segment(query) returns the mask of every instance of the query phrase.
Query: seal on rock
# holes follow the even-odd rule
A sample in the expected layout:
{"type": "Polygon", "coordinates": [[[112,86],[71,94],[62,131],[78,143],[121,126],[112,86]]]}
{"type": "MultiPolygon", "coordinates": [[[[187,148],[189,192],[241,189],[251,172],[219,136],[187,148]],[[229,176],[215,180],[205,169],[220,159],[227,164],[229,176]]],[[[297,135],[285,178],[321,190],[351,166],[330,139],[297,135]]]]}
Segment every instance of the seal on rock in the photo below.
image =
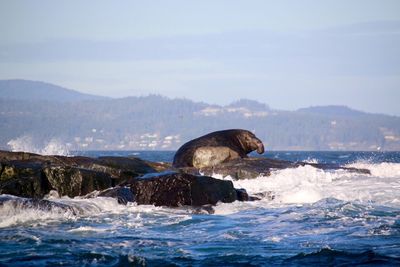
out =
{"type": "Polygon", "coordinates": [[[233,129],[229,130],[225,130],[213,132],[190,141],[181,146],[176,153],[174,157],[173,164],[174,167],[193,167],[200,168],[213,166],[226,161],[238,158],[246,158],[247,154],[255,150],[260,154],[264,153],[264,146],[261,140],[256,137],[252,132],[240,129],[233,129]]]}

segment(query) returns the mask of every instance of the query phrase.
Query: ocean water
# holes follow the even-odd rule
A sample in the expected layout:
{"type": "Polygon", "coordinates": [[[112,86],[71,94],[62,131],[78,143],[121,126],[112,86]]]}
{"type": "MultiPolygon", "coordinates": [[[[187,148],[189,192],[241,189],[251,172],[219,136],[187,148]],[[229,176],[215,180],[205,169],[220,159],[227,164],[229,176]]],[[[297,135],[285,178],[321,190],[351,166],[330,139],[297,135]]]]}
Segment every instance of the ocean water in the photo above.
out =
{"type": "MultiPolygon", "coordinates": [[[[247,180],[233,181],[236,188],[244,188],[251,194],[266,195],[262,200],[251,202],[238,202],[216,205],[214,214],[195,214],[191,209],[183,208],[177,209],[149,206],[139,206],[134,203],[124,206],[109,198],[75,199],[48,197],[53,201],[73,205],[79,213],[67,212],[54,208],[47,211],[17,207],[5,204],[0,207],[0,266],[243,266],[299,265],[312,266],[345,266],[352,265],[400,266],[400,152],[269,152],[264,156],[281,159],[337,164],[370,169],[371,175],[351,173],[342,170],[324,171],[308,166],[276,171],[270,176],[247,180]]],[[[132,155],[154,161],[172,161],[173,152],[128,152],[109,151],[105,152],[74,152],[90,156],[110,155],[123,156],[132,155]]],[[[231,179],[215,174],[218,179],[231,179]]]]}

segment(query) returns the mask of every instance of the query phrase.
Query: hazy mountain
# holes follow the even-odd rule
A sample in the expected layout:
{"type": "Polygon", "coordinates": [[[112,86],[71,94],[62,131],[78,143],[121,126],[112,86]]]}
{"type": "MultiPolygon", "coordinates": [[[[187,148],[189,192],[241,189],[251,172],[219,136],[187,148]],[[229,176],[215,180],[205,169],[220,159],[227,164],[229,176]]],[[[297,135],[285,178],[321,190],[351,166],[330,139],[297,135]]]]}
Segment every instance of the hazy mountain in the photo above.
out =
{"type": "Polygon", "coordinates": [[[88,100],[92,100],[107,99],[104,97],[97,96],[93,95],[85,94],[69,89],[68,89],[55,85],[38,81],[32,81],[26,80],[16,79],[14,80],[0,80],[0,94],[1,98],[9,99],[22,100],[27,100],[31,101],[40,100],[66,102],[88,100]]]}
{"type": "Polygon", "coordinates": [[[3,92],[10,92],[12,87],[4,87],[8,83],[3,81],[0,100],[0,149],[8,149],[12,148],[26,150],[49,148],[65,143],[67,149],[76,150],[97,149],[102,150],[115,149],[138,150],[143,149],[174,150],[189,140],[212,131],[233,128],[244,128],[255,132],[264,142],[267,150],[400,150],[400,117],[365,113],[341,106],[310,107],[296,111],[284,111],[271,109],[265,104],[252,100],[240,100],[227,106],[211,105],[184,99],[171,99],[156,95],[115,99],[88,97],[77,92],[43,83],[24,81],[26,88],[36,88],[24,97],[11,97],[3,92]],[[73,101],[64,101],[68,92],[75,96],[73,101]]]}
{"type": "Polygon", "coordinates": [[[267,105],[254,100],[246,99],[241,99],[239,100],[234,102],[228,105],[228,107],[236,108],[240,107],[244,108],[248,108],[252,110],[256,110],[265,111],[270,110],[270,107],[267,105]]]}
{"type": "Polygon", "coordinates": [[[334,105],[330,105],[328,106],[313,106],[311,107],[298,109],[297,111],[303,113],[307,113],[324,115],[333,116],[360,116],[367,115],[367,113],[352,109],[346,106],[334,105]]]}

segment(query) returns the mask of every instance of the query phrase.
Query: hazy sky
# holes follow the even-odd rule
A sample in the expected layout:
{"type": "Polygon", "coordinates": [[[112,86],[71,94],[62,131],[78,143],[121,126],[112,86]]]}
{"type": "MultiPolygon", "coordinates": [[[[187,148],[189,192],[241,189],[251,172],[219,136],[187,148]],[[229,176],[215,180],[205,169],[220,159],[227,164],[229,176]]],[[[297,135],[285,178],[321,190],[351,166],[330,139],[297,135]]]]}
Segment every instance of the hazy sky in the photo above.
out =
{"type": "Polygon", "coordinates": [[[400,115],[400,1],[339,0],[331,1],[253,1],[217,0],[203,1],[35,1],[1,0],[0,5],[0,79],[19,78],[46,81],[88,93],[118,97],[156,93],[172,97],[184,97],[209,103],[226,104],[240,98],[254,99],[268,104],[274,108],[291,110],[312,105],[340,104],[366,111],[400,115]]]}

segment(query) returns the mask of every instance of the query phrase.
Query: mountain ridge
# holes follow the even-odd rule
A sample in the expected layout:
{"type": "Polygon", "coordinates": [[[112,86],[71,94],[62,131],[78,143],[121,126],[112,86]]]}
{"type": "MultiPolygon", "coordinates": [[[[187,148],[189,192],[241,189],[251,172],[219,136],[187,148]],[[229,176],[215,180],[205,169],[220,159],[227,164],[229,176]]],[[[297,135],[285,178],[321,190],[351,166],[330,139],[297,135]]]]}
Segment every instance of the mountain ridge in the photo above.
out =
{"type": "MultiPolygon", "coordinates": [[[[39,100],[63,102],[67,102],[91,100],[115,100],[126,101],[133,98],[156,97],[167,100],[182,100],[191,102],[195,104],[201,104],[211,106],[232,108],[239,107],[243,107],[261,110],[275,110],[267,104],[253,99],[242,98],[225,105],[213,104],[209,104],[205,102],[197,101],[185,98],[172,98],[158,94],[150,94],[146,96],[129,96],[114,98],[84,93],[77,90],[68,88],[51,83],[41,81],[37,81],[22,79],[6,79],[4,80],[0,80],[0,98],[18,100],[39,100]],[[30,92],[24,91],[22,90],[30,90],[30,92]],[[56,92],[49,92],[52,90],[56,92]]],[[[313,113],[326,108],[341,108],[350,110],[354,112],[363,113],[369,113],[367,112],[361,111],[342,105],[327,105],[325,106],[312,106],[298,109],[295,111],[308,112],[313,113]]]]}
{"type": "Polygon", "coordinates": [[[53,84],[45,82],[39,81],[35,81],[20,79],[10,79],[8,80],[0,80],[0,94],[2,98],[20,100],[41,100],[62,102],[66,102],[88,100],[94,100],[109,99],[108,97],[104,97],[100,96],[82,93],[78,91],[53,84]]]}
{"type": "Polygon", "coordinates": [[[240,100],[224,106],[214,105],[182,98],[171,99],[165,96],[155,95],[120,98],[102,98],[88,101],[79,97],[72,101],[53,101],[37,99],[31,100],[4,98],[0,90],[0,124],[2,128],[0,135],[0,149],[19,149],[26,143],[38,147],[45,147],[54,140],[72,150],[175,150],[185,142],[204,134],[221,129],[240,128],[251,130],[265,143],[266,149],[275,150],[400,150],[400,117],[367,113],[340,106],[311,107],[294,111],[286,111],[271,109],[268,105],[252,100],[240,100]]]}

